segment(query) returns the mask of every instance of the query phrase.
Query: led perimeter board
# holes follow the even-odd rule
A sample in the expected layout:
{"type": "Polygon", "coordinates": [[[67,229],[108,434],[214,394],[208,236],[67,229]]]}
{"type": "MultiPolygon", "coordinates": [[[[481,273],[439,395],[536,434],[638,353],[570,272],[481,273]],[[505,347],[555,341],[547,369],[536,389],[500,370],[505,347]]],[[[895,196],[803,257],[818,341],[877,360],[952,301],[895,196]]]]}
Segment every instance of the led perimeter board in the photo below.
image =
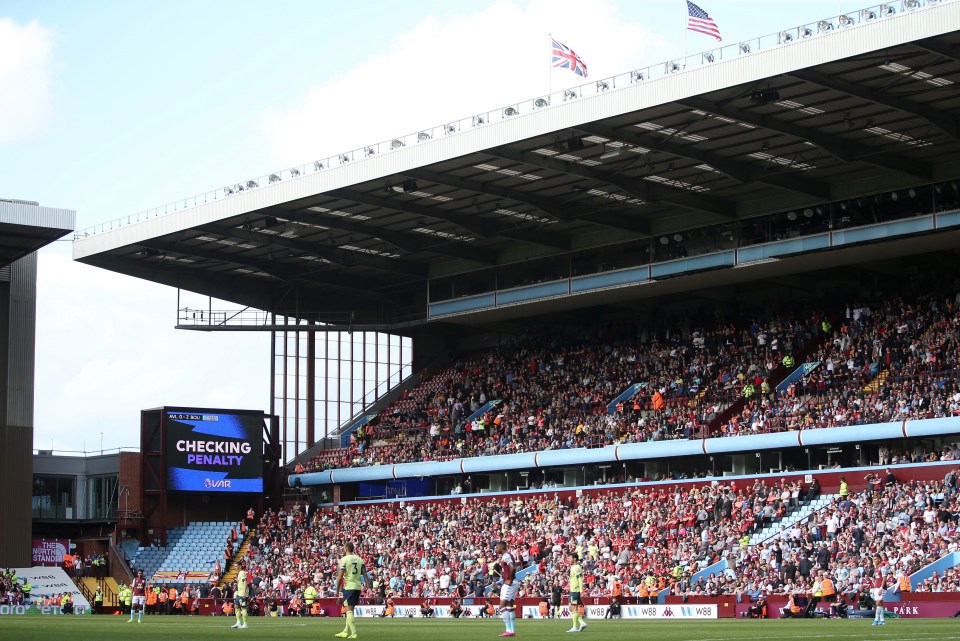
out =
{"type": "Polygon", "coordinates": [[[202,492],[262,493],[263,489],[263,467],[264,415],[262,411],[193,409],[189,408],[165,408],[167,491],[202,492]]]}

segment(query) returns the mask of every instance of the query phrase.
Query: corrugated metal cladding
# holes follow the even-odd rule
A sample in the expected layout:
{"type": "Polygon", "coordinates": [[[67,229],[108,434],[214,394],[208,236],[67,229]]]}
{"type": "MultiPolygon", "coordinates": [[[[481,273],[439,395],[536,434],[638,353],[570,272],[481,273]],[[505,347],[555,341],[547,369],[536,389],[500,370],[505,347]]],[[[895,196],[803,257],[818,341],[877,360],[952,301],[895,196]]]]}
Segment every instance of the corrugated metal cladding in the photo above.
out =
{"type": "Polygon", "coordinates": [[[76,212],[72,210],[48,207],[42,207],[28,204],[0,201],[0,222],[7,223],[72,231],[75,227],[76,219],[76,212]]]}
{"type": "Polygon", "coordinates": [[[28,567],[32,566],[31,551],[31,537],[32,448],[33,432],[32,427],[12,426],[0,426],[0,486],[3,490],[0,494],[0,567],[28,567]]]}
{"type": "Polygon", "coordinates": [[[31,563],[31,515],[35,326],[37,254],[33,253],[17,261],[4,270],[8,278],[0,288],[0,342],[0,451],[0,530],[0,567],[24,567],[31,563]]]}
{"type": "Polygon", "coordinates": [[[6,424],[33,427],[35,355],[37,253],[32,253],[12,264],[10,284],[7,339],[8,343],[6,368],[8,373],[6,396],[6,424]]]}
{"type": "Polygon", "coordinates": [[[6,265],[0,268],[0,282],[9,282],[11,277],[11,265],[6,265]]]}

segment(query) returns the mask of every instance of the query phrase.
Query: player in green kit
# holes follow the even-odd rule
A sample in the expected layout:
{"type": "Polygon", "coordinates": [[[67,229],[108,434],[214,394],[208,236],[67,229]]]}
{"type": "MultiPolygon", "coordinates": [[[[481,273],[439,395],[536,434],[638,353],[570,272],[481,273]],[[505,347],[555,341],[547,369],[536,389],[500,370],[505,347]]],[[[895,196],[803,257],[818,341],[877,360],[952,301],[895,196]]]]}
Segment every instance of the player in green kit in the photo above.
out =
{"type": "Polygon", "coordinates": [[[236,588],[234,600],[236,623],[230,628],[247,629],[247,613],[249,589],[248,584],[248,574],[242,566],[236,577],[236,588]]]}
{"type": "Polygon", "coordinates": [[[583,570],[579,563],[579,557],[575,550],[568,551],[568,559],[570,564],[569,577],[569,609],[571,614],[573,625],[567,632],[580,632],[586,627],[586,623],[582,619],[579,613],[579,607],[582,602],[581,597],[583,586],[583,570]]]}
{"type": "Polygon", "coordinates": [[[342,588],[343,592],[343,602],[346,608],[346,625],[343,631],[335,635],[336,637],[354,639],[358,638],[354,621],[354,608],[359,602],[361,588],[363,582],[370,584],[371,580],[364,563],[360,557],[354,554],[354,546],[352,542],[345,542],[344,547],[345,554],[341,560],[336,580],[336,585],[338,590],[342,588]]]}

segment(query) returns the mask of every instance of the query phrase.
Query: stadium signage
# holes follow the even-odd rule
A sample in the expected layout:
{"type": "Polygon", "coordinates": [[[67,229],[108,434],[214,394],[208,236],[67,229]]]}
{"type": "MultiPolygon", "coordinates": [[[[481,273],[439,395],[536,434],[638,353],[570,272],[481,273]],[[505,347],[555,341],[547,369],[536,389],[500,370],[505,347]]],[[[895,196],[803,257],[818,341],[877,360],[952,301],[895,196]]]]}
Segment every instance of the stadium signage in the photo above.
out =
{"type": "MultiPolygon", "coordinates": [[[[36,614],[47,616],[58,616],[63,615],[60,606],[39,606],[35,607],[26,605],[0,605],[0,616],[36,614]]],[[[72,614],[77,615],[81,615],[86,614],[87,610],[86,606],[80,605],[75,605],[72,614]]]]}
{"type": "MultiPolygon", "coordinates": [[[[698,604],[696,605],[624,605],[621,611],[623,619],[652,619],[667,620],[718,619],[718,606],[714,604],[698,604]]],[[[355,615],[363,617],[381,617],[384,607],[379,605],[355,607],[355,615]]],[[[420,606],[395,606],[396,618],[409,618],[420,617],[420,606]]],[[[587,619],[602,619],[606,615],[607,605],[587,606],[587,619]]],[[[526,619],[541,619],[538,606],[522,606],[522,616],[526,619]]],[[[462,618],[475,618],[483,606],[477,605],[464,605],[462,618]]],[[[450,618],[449,605],[432,605],[436,618],[450,618]]],[[[558,618],[569,618],[570,612],[565,606],[560,612],[558,618]]]]}
{"type": "Polygon", "coordinates": [[[58,566],[63,562],[64,556],[70,548],[70,543],[69,539],[33,539],[32,544],[32,564],[35,566],[58,566]]]}
{"type": "Polygon", "coordinates": [[[258,411],[222,410],[171,409],[166,411],[166,452],[168,489],[172,491],[258,493],[263,491],[263,440],[264,420],[263,413],[258,411]]]}

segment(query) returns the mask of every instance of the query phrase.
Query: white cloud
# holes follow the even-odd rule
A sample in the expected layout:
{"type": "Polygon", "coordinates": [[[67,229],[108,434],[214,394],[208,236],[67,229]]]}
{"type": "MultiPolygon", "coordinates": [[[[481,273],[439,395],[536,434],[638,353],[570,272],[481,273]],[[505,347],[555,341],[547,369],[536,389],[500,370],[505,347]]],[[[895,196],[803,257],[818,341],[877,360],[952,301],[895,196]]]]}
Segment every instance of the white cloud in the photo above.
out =
{"type": "Polygon", "coordinates": [[[40,129],[50,113],[49,90],[52,55],[54,40],[52,31],[33,21],[25,25],[19,25],[9,18],[0,18],[0,109],[0,144],[28,138],[40,129]]]}
{"type": "Polygon", "coordinates": [[[586,3],[570,0],[535,0],[524,7],[509,1],[495,3],[477,12],[445,20],[428,16],[410,31],[399,36],[369,60],[324,85],[309,90],[298,103],[262,114],[260,127],[271,161],[280,167],[332,155],[534,97],[553,90],[622,73],[641,62],[661,59],[678,46],[639,25],[628,24],[618,17],[615,7],[601,1],[586,3]],[[587,81],[564,69],[551,72],[549,34],[575,50],[591,71],[587,81]]]}
{"type": "Polygon", "coordinates": [[[104,447],[139,447],[139,410],[166,405],[269,410],[269,363],[267,359],[268,334],[214,334],[174,330],[177,290],[75,262],[52,247],[39,254],[37,320],[37,365],[35,399],[35,447],[65,450],[97,450],[104,432],[104,447]]]}

